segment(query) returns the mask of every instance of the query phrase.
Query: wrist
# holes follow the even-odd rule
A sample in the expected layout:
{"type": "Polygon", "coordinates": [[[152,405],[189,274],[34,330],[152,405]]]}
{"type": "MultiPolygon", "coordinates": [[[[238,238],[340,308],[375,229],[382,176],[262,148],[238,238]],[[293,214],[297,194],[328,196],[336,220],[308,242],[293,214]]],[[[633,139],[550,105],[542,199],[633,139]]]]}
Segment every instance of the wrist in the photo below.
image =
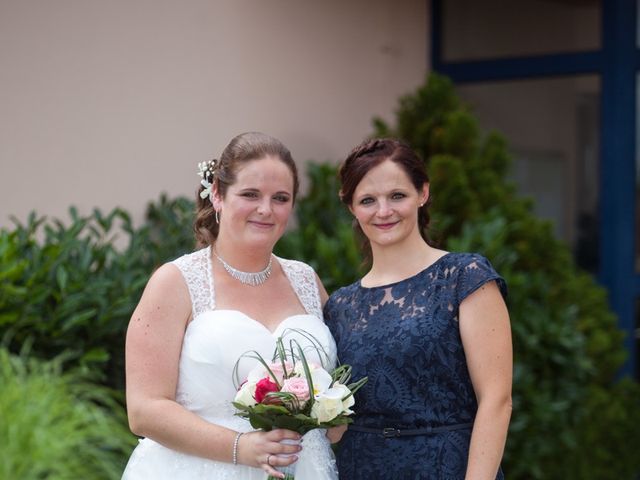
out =
{"type": "Polygon", "coordinates": [[[232,449],[232,463],[236,466],[239,462],[239,458],[240,440],[244,432],[237,432],[234,439],[232,449]]]}

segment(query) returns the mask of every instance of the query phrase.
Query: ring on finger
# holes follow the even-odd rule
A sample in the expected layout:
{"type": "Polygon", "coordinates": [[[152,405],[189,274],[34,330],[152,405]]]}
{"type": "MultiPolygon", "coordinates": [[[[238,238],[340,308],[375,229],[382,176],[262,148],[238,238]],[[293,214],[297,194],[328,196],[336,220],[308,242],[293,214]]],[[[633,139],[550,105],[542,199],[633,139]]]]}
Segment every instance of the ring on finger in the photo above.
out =
{"type": "Polygon", "coordinates": [[[268,453],[266,460],[266,464],[269,466],[273,466],[270,463],[270,457],[273,455],[269,454],[268,453]]]}

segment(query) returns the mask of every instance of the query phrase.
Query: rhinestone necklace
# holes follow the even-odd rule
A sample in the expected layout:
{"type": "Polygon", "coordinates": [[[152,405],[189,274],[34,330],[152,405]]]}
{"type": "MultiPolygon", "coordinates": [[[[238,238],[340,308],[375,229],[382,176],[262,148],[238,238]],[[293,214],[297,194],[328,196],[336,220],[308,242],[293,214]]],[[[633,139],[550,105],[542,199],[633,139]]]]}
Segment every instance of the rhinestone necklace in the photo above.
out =
{"type": "Polygon", "coordinates": [[[272,260],[273,256],[270,256],[269,263],[264,270],[257,272],[245,272],[234,268],[218,255],[216,251],[212,247],[212,251],[215,256],[220,262],[229,275],[243,284],[253,286],[258,286],[264,283],[270,276],[272,269],[272,260]]]}

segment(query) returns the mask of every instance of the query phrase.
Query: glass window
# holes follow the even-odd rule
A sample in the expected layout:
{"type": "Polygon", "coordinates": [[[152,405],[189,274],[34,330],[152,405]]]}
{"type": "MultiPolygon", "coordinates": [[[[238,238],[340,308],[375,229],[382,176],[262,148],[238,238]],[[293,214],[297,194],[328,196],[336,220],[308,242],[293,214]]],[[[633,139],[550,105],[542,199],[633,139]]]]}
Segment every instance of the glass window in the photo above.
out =
{"type": "Polygon", "coordinates": [[[458,61],[571,52],[600,49],[601,43],[601,0],[574,0],[570,1],[556,0],[486,0],[479,2],[475,0],[442,0],[443,10],[443,60],[448,61],[458,61]]]}
{"type": "Polygon", "coordinates": [[[488,83],[458,86],[457,90],[461,97],[477,115],[483,130],[495,129],[506,137],[513,157],[512,177],[522,195],[533,197],[535,204],[534,210],[537,215],[552,221],[558,237],[567,241],[573,249],[578,264],[592,272],[596,272],[598,267],[598,191],[600,82],[596,75],[488,83]]]}

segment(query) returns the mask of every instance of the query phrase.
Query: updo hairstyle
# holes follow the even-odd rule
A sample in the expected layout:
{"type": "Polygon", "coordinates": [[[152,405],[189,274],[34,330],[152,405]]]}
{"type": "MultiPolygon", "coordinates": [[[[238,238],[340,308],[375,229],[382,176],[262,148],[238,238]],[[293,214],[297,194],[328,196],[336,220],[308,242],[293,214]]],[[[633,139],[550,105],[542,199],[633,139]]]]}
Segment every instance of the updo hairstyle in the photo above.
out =
{"type": "MultiPolygon", "coordinates": [[[[213,184],[213,188],[218,191],[222,198],[226,198],[227,189],[236,182],[236,175],[241,166],[253,160],[263,159],[268,156],[279,158],[290,169],[293,179],[293,201],[295,202],[299,187],[299,179],[296,165],[289,150],[282,142],[275,138],[260,132],[247,132],[236,136],[231,140],[215,163],[211,178],[204,178],[213,184]]],[[[219,226],[215,218],[215,210],[209,197],[202,198],[200,194],[205,187],[201,185],[197,190],[196,201],[196,216],[193,227],[198,248],[213,244],[219,233],[219,226]]]]}

